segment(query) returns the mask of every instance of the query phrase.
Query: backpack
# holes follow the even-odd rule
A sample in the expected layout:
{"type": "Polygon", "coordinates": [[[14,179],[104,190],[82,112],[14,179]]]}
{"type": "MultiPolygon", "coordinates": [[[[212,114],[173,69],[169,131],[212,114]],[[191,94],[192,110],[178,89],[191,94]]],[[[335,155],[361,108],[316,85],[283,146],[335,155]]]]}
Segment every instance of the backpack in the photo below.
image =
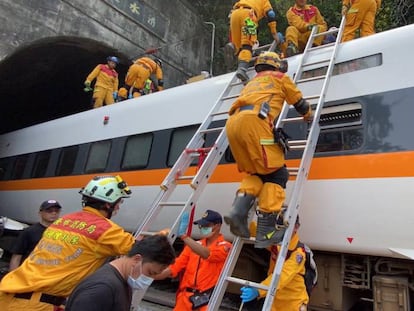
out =
{"type": "MultiPolygon", "coordinates": [[[[313,289],[317,284],[318,275],[316,263],[314,260],[312,250],[305,244],[301,242],[300,241],[297,245],[296,249],[300,247],[304,251],[306,256],[305,261],[305,274],[303,275],[306,289],[308,296],[310,297],[313,289]]],[[[286,259],[287,259],[291,256],[292,251],[289,250],[287,254],[286,259]]]]}

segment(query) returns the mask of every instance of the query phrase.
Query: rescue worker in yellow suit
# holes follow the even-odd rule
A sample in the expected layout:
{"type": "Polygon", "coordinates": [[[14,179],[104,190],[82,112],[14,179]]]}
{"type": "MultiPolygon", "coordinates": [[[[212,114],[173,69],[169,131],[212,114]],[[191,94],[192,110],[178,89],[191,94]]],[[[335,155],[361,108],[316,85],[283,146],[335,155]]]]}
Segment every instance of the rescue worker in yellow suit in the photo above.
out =
{"type": "Polygon", "coordinates": [[[145,94],[145,84],[147,80],[154,74],[157,80],[156,90],[160,91],[163,90],[163,80],[162,61],[158,58],[143,57],[136,60],[130,67],[125,78],[125,82],[124,86],[119,89],[118,96],[120,100],[124,100],[128,98],[135,98],[145,94]]]}
{"type": "MultiPolygon", "coordinates": [[[[315,6],[307,4],[307,0],[295,0],[295,5],[289,8],[286,14],[287,20],[289,25],[286,30],[286,39],[287,43],[286,56],[290,57],[296,54],[303,52],[312,30],[314,26],[318,26],[318,33],[327,31],[327,25],[318,8],[315,6]]],[[[315,38],[314,43],[315,46],[321,45],[324,38],[322,36],[315,38]]]]}
{"type": "Polygon", "coordinates": [[[114,56],[109,56],[107,59],[107,64],[100,64],[96,66],[92,72],[88,75],[84,84],[85,86],[84,91],[87,92],[92,91],[91,84],[94,79],[96,79],[95,86],[93,90],[93,96],[92,98],[93,108],[97,108],[102,106],[103,104],[108,105],[113,104],[115,99],[117,98],[118,83],[118,74],[116,70],[115,71],[116,66],[119,62],[118,58],[114,56]]]}
{"type": "Polygon", "coordinates": [[[229,111],[230,116],[225,125],[231,151],[236,161],[239,171],[249,174],[244,177],[238,190],[230,214],[223,217],[225,222],[230,225],[230,231],[235,235],[248,238],[250,234],[247,225],[248,212],[258,197],[258,221],[255,248],[265,248],[282,240],[286,228],[282,225],[275,226],[280,219],[278,215],[285,200],[285,193],[284,189],[288,180],[288,172],[285,166],[284,152],[280,143],[274,141],[274,121],[278,116],[285,100],[297,110],[306,120],[311,117],[312,112],[309,103],[303,99],[302,94],[290,77],[279,70],[281,61],[278,55],[273,52],[263,52],[257,58],[255,68],[257,74],[243,89],[238,99],[234,102],[229,111]]]}
{"type": "MultiPolygon", "coordinates": [[[[270,311],[306,311],[309,299],[304,279],[306,255],[304,250],[302,247],[298,247],[299,240],[300,240],[298,232],[300,226],[299,215],[296,220],[295,226],[288,248],[290,255],[287,256],[281,272],[276,294],[270,311]]],[[[246,286],[241,288],[241,298],[243,303],[250,302],[257,298],[262,298],[266,296],[267,291],[246,286]]],[[[260,283],[263,285],[268,286],[270,285],[278,255],[281,247],[280,245],[272,245],[269,250],[271,254],[267,278],[260,283]]]]}
{"type": "Polygon", "coordinates": [[[131,192],[125,181],[119,176],[95,176],[81,191],[83,210],[64,215],[58,219],[46,229],[38,244],[26,260],[16,269],[7,274],[0,283],[0,311],[57,311],[61,305],[79,282],[98,269],[111,257],[127,254],[135,242],[133,235],[125,231],[118,225],[109,219],[119,211],[124,198],[128,198],[131,192]]]}
{"type": "Polygon", "coordinates": [[[257,29],[259,21],[266,16],[270,31],[277,44],[279,40],[276,28],[276,14],[271,5],[270,0],[240,0],[234,4],[230,19],[231,40],[234,46],[236,56],[238,53],[238,68],[236,74],[241,81],[246,81],[249,79],[247,73],[252,54],[253,45],[257,42],[257,29]]]}
{"type": "Polygon", "coordinates": [[[344,30],[342,38],[342,42],[350,41],[355,38],[368,36],[375,33],[375,14],[379,11],[381,4],[381,0],[343,0],[342,15],[346,16],[346,21],[344,30]]]}

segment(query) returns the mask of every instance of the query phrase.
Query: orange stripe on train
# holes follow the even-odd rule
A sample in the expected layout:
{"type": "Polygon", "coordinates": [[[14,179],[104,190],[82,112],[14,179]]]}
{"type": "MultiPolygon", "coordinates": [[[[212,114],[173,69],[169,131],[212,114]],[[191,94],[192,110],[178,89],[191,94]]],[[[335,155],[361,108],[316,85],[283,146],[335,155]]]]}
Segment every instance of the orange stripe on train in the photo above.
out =
{"type": "MultiPolygon", "coordinates": [[[[414,166],[412,162],[414,158],[414,151],[408,151],[406,152],[401,152],[370,154],[327,157],[317,158],[313,159],[311,170],[309,178],[314,180],[321,179],[379,178],[394,177],[414,177],[414,166]]],[[[99,174],[29,179],[22,180],[6,181],[0,181],[0,191],[10,190],[64,189],[67,188],[80,188],[87,184],[92,177],[99,174]]],[[[170,169],[156,169],[152,170],[132,171],[105,173],[100,175],[113,175],[120,174],[127,182],[129,186],[141,186],[160,185],[165,177],[168,173],[170,169]]],[[[242,179],[242,174],[238,172],[236,164],[225,164],[217,167],[210,180],[211,183],[221,183],[238,182],[242,179]]],[[[298,167],[300,160],[289,160],[287,163],[288,167],[298,167]]],[[[192,167],[185,175],[194,175],[196,168],[192,167]]],[[[184,184],[189,182],[181,182],[184,184]]]]}

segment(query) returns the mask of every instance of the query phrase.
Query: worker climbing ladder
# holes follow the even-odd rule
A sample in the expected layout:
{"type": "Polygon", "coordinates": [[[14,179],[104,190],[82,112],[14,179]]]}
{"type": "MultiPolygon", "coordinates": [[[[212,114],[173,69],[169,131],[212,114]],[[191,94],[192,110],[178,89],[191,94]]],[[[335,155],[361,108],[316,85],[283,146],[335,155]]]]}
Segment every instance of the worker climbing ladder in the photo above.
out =
{"type": "MultiPolygon", "coordinates": [[[[234,75],[190,141],[187,145],[166,177],[160,186],[161,189],[141,223],[137,228],[135,232],[135,237],[145,234],[151,234],[149,230],[162,209],[170,207],[180,207],[179,215],[170,228],[169,238],[172,243],[177,238],[176,234],[182,216],[192,210],[212,174],[226,150],[228,146],[228,142],[224,125],[228,117],[228,111],[231,105],[239,95],[243,85],[241,81],[234,75]],[[192,190],[186,201],[169,201],[172,195],[177,186],[184,182],[188,182],[192,190]],[[200,159],[201,156],[202,161],[198,161],[199,165],[195,174],[187,174],[192,170],[190,167],[195,159],[200,159]],[[211,146],[206,146],[207,142],[206,137],[207,134],[218,136],[211,146]],[[221,123],[221,126],[216,126],[217,123],[221,123]]],[[[275,44],[270,46],[270,50],[274,50],[275,44]]]]}
{"type": "MultiPolygon", "coordinates": [[[[303,97],[311,103],[316,102],[313,108],[313,117],[309,125],[309,132],[306,140],[289,141],[290,150],[303,150],[300,166],[297,168],[288,168],[290,174],[296,176],[296,180],[293,187],[288,203],[287,211],[284,214],[284,221],[287,227],[282,243],[280,251],[274,269],[271,282],[269,286],[265,286],[261,284],[247,280],[236,278],[231,276],[242,248],[245,243],[254,243],[254,238],[248,239],[237,237],[234,239],[232,249],[227,259],[217,284],[210,300],[208,310],[213,311],[219,310],[219,306],[229,282],[236,283],[245,286],[249,286],[268,291],[262,309],[266,311],[271,310],[271,308],[287,253],[295,222],[299,210],[302,191],[308,175],[318,139],[320,131],[319,121],[326,95],[328,87],[335,63],[337,52],[341,39],[345,22],[345,18],[343,17],[339,29],[332,30],[321,33],[317,33],[317,27],[313,27],[312,31],[293,79],[299,88],[302,83],[313,81],[323,80],[322,87],[319,94],[307,96],[303,97]],[[302,79],[302,73],[317,64],[326,64],[326,74],[302,79]],[[314,38],[337,33],[336,41],[327,45],[321,46],[313,47],[314,38]],[[314,53],[323,48],[325,52],[329,46],[330,51],[329,57],[316,63],[307,61],[312,52],[314,53]]],[[[303,122],[303,117],[288,117],[289,110],[289,106],[286,102],[283,107],[276,123],[276,128],[283,128],[285,124],[293,122],[303,122]]]]}

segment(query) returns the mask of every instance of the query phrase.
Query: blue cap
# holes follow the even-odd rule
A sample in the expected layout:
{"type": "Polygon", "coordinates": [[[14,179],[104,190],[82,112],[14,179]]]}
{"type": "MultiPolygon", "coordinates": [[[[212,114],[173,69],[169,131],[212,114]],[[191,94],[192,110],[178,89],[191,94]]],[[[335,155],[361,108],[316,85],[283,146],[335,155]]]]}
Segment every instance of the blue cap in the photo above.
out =
{"type": "Polygon", "coordinates": [[[194,221],[194,224],[197,225],[204,226],[210,224],[215,224],[222,223],[222,217],[218,212],[211,210],[206,210],[201,219],[194,221]]]}

